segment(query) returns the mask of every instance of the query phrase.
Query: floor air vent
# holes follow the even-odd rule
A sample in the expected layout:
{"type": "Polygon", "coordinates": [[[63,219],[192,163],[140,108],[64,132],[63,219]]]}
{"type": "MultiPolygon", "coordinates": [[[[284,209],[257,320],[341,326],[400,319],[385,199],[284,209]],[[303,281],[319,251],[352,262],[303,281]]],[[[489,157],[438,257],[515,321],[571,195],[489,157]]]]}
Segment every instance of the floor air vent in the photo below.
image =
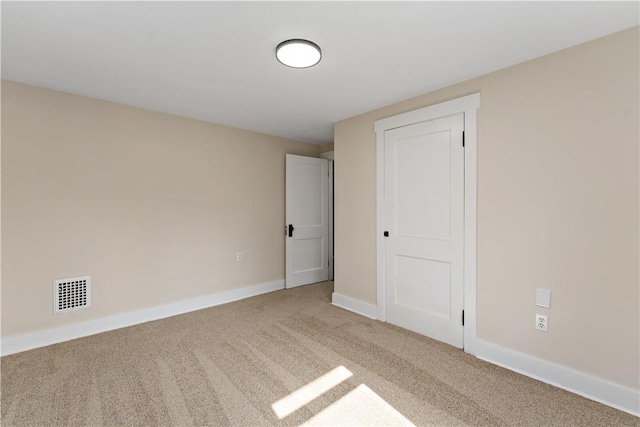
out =
{"type": "Polygon", "coordinates": [[[73,278],[54,280],[54,314],[56,314],[91,307],[91,280],[90,276],[73,278]]]}

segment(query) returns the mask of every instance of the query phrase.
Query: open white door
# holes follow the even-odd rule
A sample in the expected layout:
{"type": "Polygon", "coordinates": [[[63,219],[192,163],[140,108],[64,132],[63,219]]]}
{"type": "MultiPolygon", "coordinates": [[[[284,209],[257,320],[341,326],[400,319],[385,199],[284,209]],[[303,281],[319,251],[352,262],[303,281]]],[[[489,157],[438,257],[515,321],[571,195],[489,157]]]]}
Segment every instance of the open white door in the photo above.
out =
{"type": "Polygon", "coordinates": [[[286,287],[289,288],[328,280],[328,160],[324,159],[286,154],[286,287]]]}
{"type": "Polygon", "coordinates": [[[386,275],[386,314],[389,322],[461,348],[463,344],[462,312],[463,308],[464,240],[464,151],[463,144],[464,114],[451,116],[413,124],[386,131],[384,135],[384,207],[386,275]]]}

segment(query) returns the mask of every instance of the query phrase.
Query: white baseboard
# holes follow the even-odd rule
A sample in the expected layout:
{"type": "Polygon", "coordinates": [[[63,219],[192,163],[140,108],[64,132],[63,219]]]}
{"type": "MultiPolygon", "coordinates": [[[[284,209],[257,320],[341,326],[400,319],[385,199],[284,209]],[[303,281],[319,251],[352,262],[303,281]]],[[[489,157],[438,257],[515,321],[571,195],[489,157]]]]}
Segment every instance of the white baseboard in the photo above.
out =
{"type": "Polygon", "coordinates": [[[363,302],[359,300],[339,294],[334,292],[332,295],[332,304],[339,307],[356,313],[372,319],[377,319],[377,306],[363,302]]]}
{"type": "Polygon", "coordinates": [[[277,281],[226,291],[197,298],[122,314],[57,328],[13,337],[2,338],[0,345],[0,354],[3,356],[46,346],[95,334],[190,312],[266,293],[277,290],[284,289],[284,280],[277,281]]]}
{"type": "Polygon", "coordinates": [[[489,362],[538,380],[547,383],[636,416],[640,416],[640,391],[630,388],[563,366],[481,340],[476,340],[475,345],[476,357],[489,362]]]}

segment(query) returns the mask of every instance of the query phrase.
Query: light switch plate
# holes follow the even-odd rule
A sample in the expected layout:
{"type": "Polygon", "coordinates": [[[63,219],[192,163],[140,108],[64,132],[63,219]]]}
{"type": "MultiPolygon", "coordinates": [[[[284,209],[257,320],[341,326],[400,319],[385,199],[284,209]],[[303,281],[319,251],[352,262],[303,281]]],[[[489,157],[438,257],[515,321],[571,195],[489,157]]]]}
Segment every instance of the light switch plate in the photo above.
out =
{"type": "Polygon", "coordinates": [[[551,293],[550,289],[537,288],[536,293],[536,305],[541,307],[550,308],[551,293]]]}

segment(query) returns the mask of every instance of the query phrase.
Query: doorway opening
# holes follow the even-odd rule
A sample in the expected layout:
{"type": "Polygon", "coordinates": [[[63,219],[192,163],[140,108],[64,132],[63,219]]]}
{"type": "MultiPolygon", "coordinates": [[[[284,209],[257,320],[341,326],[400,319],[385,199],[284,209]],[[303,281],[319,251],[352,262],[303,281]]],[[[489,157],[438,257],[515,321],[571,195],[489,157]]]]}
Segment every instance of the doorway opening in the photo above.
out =
{"type": "Polygon", "coordinates": [[[285,287],[290,288],[334,279],[333,278],[333,160],[287,154],[286,159],[286,213],[285,236],[285,287]]]}

